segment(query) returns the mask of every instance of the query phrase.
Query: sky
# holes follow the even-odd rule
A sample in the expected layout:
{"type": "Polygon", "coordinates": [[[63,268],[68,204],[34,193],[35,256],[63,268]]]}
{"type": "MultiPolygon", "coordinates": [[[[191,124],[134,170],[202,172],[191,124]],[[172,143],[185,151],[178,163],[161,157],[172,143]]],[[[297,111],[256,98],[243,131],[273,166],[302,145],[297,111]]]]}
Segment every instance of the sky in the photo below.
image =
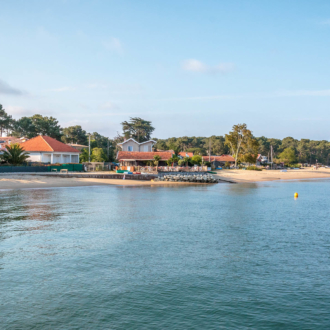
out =
{"type": "Polygon", "coordinates": [[[155,129],[153,137],[162,138],[185,136],[225,135],[236,124],[245,122],[255,136],[304,138],[329,140],[330,106],[330,1],[279,0],[275,1],[236,0],[174,0],[159,1],[63,0],[44,1],[30,0],[0,0],[0,104],[15,118],[37,114],[56,117],[62,127],[80,125],[88,132],[97,132],[111,138],[121,132],[121,122],[132,117],[140,117],[151,121],[155,129]]]}

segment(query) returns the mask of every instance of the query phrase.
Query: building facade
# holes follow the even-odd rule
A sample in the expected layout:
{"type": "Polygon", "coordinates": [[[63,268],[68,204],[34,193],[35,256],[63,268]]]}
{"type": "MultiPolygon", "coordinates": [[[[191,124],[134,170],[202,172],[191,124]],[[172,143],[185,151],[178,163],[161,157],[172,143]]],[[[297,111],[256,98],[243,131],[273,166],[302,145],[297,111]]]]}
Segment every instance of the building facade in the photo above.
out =
{"type": "Polygon", "coordinates": [[[122,149],[122,151],[137,152],[152,152],[152,148],[156,141],[152,140],[140,143],[136,141],[132,138],[129,139],[119,144],[118,144],[122,149]]]}
{"type": "Polygon", "coordinates": [[[80,152],[76,149],[57,140],[47,136],[38,136],[20,144],[25,151],[29,153],[29,158],[26,160],[29,162],[35,162],[56,164],[79,163],[79,156],[80,152]]]}

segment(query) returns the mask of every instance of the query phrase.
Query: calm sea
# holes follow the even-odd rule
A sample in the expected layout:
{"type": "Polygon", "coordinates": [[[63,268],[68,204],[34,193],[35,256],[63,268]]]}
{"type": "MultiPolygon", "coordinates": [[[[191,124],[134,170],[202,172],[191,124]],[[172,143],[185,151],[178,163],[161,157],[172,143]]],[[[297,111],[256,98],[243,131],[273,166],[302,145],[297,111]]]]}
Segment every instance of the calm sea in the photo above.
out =
{"type": "Polygon", "coordinates": [[[0,191],[0,329],[291,329],[330,329],[330,181],[280,182],[275,183],[171,187],[89,187],[4,191],[0,191]],[[293,195],[297,190],[299,198],[294,200],[293,195]]]}

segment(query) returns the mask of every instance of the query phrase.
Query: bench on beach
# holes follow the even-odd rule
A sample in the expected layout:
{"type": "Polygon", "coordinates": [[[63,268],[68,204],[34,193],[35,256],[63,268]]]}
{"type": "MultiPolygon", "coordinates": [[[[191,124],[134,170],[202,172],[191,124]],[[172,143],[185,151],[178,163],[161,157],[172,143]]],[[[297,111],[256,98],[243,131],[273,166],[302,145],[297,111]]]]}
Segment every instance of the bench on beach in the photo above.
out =
{"type": "Polygon", "coordinates": [[[68,169],[62,169],[61,168],[60,173],[64,173],[68,174],[68,169]]]}

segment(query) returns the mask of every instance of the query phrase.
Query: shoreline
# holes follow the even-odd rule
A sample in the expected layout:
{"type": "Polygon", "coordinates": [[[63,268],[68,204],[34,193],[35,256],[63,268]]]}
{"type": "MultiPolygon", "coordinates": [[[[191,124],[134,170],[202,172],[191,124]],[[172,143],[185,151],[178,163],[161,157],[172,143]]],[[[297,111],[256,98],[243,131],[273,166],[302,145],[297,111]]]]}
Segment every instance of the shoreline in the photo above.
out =
{"type": "Polygon", "coordinates": [[[167,182],[134,180],[90,178],[77,178],[64,176],[62,177],[56,176],[52,177],[36,173],[7,173],[4,175],[0,175],[0,191],[8,190],[25,189],[52,188],[96,186],[113,186],[128,187],[159,186],[198,185],[205,184],[207,183],[178,182],[167,182]]]}
{"type": "MultiPolygon", "coordinates": [[[[40,173],[0,173],[0,191],[4,190],[27,189],[49,188],[72,187],[95,186],[105,186],[109,185],[122,187],[163,186],[200,185],[204,185],[208,183],[173,182],[132,180],[97,178],[78,178],[65,176],[61,177],[57,176],[44,175],[40,173]]],[[[325,169],[313,170],[308,168],[300,170],[289,170],[286,172],[281,172],[277,170],[250,171],[246,170],[224,170],[218,171],[214,176],[219,179],[229,183],[251,183],[275,181],[319,180],[326,179],[330,179],[330,169],[325,169]]]]}
{"type": "Polygon", "coordinates": [[[305,169],[293,170],[287,170],[287,172],[282,172],[279,170],[264,170],[260,171],[238,170],[223,170],[217,171],[216,177],[220,179],[226,180],[230,180],[236,183],[242,183],[278,181],[304,180],[323,179],[330,179],[330,168],[324,168],[316,170],[312,170],[312,168],[303,168],[305,169]]]}

